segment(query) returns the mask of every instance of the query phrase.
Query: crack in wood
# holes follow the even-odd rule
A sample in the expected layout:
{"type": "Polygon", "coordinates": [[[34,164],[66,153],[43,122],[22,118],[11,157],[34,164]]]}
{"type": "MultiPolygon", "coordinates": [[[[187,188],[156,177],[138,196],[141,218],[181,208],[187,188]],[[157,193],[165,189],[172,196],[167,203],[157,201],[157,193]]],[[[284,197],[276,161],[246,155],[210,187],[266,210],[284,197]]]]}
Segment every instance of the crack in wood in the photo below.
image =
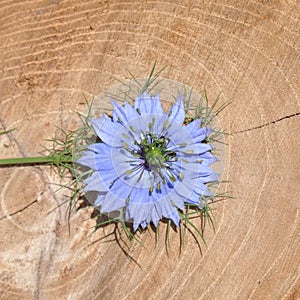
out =
{"type": "Polygon", "coordinates": [[[284,120],[295,117],[300,115],[300,112],[298,112],[296,113],[282,117],[278,119],[261,125],[253,127],[239,131],[233,132],[230,134],[233,135],[238,134],[251,131],[254,130],[263,128],[273,124],[275,124],[284,120]]]}
{"type": "Polygon", "coordinates": [[[38,201],[37,199],[33,201],[24,207],[8,215],[6,215],[0,218],[0,221],[4,219],[15,215],[19,213],[20,213],[28,208],[35,203],[39,202],[38,201]]]}

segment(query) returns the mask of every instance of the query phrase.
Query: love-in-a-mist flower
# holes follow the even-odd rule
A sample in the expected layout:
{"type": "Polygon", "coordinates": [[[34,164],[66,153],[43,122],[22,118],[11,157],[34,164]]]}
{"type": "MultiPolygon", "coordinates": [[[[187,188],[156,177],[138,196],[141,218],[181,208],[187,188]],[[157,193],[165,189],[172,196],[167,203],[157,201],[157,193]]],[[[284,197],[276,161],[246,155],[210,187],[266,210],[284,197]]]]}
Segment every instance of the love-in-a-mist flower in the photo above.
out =
{"type": "Polygon", "coordinates": [[[151,222],[157,227],[159,221],[163,218],[171,219],[177,227],[181,219],[177,210],[185,211],[185,204],[193,204],[202,209],[202,197],[212,195],[205,183],[217,180],[217,174],[208,166],[217,160],[211,153],[212,146],[204,141],[213,130],[206,127],[200,127],[201,120],[197,119],[184,126],[185,114],[183,101],[181,95],[168,111],[164,112],[159,96],[152,96],[146,92],[136,98],[133,105],[126,102],[123,106],[112,99],[113,110],[112,117],[105,114],[99,118],[90,121],[101,142],[89,145],[77,162],[94,170],[90,176],[85,181],[85,192],[97,192],[97,197],[94,204],[103,214],[123,210],[125,222],[132,222],[134,231],[141,225],[144,229],[151,222]]]}

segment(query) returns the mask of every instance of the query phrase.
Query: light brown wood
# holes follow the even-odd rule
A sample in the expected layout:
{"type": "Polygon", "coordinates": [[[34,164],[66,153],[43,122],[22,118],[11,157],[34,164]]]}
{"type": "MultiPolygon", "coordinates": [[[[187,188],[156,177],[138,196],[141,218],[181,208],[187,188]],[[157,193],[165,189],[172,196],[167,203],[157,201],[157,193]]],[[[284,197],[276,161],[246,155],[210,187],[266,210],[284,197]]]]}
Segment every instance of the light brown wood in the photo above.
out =
{"type": "MultiPolygon", "coordinates": [[[[205,87],[212,101],[221,91],[223,101],[231,99],[234,103],[218,117],[222,127],[232,134],[227,137],[225,180],[229,181],[223,188],[236,198],[214,204],[215,212],[215,231],[208,227],[205,233],[207,248],[202,243],[202,255],[191,236],[188,236],[182,255],[178,255],[178,235],[171,233],[171,249],[167,256],[163,235],[155,247],[154,234],[147,233],[140,236],[149,250],[137,246],[127,251],[137,264],[125,255],[115,241],[107,242],[96,240],[113,231],[113,226],[93,232],[92,208],[82,208],[71,216],[69,232],[66,214],[67,204],[58,207],[67,197],[63,191],[55,193],[58,177],[47,167],[0,168],[0,189],[0,299],[240,299],[300,299],[300,237],[299,222],[300,176],[300,109],[299,104],[300,82],[300,3],[294,0],[210,1],[27,1],[22,0],[0,2],[0,127],[17,129],[13,132],[0,138],[1,157],[36,156],[40,150],[44,139],[54,137],[55,125],[71,130],[77,126],[77,120],[72,110],[85,112],[84,95],[89,99],[116,83],[112,76],[127,79],[126,67],[139,78],[146,77],[156,59],[159,68],[168,65],[162,76],[193,86],[199,92],[205,87]]],[[[109,108],[109,103],[103,103],[103,109],[109,108]]]]}

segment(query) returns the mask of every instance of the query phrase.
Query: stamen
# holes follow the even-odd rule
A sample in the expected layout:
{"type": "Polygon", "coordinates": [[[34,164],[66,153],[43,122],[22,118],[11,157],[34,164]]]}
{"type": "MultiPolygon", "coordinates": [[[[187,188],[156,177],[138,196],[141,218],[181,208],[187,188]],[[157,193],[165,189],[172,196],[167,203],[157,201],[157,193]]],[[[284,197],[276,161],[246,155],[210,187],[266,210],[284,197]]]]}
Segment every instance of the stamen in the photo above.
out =
{"type": "Polygon", "coordinates": [[[172,182],[176,182],[176,179],[174,175],[173,175],[169,177],[172,182]]]}
{"type": "Polygon", "coordinates": [[[149,194],[150,196],[153,192],[154,188],[153,184],[149,189],[149,194]]]}
{"type": "Polygon", "coordinates": [[[134,132],[135,134],[136,132],[136,131],[134,127],[132,126],[128,127],[130,128],[130,130],[134,132]]]}
{"type": "Polygon", "coordinates": [[[194,150],[190,149],[189,149],[185,151],[187,154],[193,154],[194,152],[194,150]]]}
{"type": "Polygon", "coordinates": [[[162,175],[160,170],[158,170],[158,173],[161,179],[164,184],[166,183],[164,176],[162,175]]]}
{"type": "Polygon", "coordinates": [[[129,147],[127,143],[123,141],[122,144],[123,147],[127,150],[129,150],[129,147]]]}
{"type": "Polygon", "coordinates": [[[144,169],[142,169],[142,170],[137,181],[137,183],[140,181],[143,175],[144,171],[144,169]]]}
{"type": "Polygon", "coordinates": [[[131,139],[127,134],[123,133],[122,132],[122,136],[126,138],[127,139],[131,140],[131,139]]]}
{"type": "Polygon", "coordinates": [[[161,189],[161,185],[159,181],[157,185],[157,189],[160,193],[161,189]]]}
{"type": "Polygon", "coordinates": [[[166,119],[163,124],[163,129],[166,129],[169,123],[168,119],[167,121],[166,119]]]}
{"type": "Polygon", "coordinates": [[[180,172],[179,171],[178,175],[180,179],[184,179],[184,175],[180,172]]]}
{"type": "Polygon", "coordinates": [[[135,151],[134,150],[131,154],[136,158],[142,158],[140,154],[135,151]]]}

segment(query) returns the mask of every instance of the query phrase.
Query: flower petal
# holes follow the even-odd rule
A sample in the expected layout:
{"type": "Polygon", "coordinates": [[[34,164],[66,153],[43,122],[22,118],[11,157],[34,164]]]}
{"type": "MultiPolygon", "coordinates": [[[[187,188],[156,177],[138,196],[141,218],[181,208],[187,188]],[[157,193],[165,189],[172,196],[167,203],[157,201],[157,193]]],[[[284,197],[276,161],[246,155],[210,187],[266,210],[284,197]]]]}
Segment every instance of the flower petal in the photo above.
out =
{"type": "Polygon", "coordinates": [[[185,198],[185,199],[189,198],[194,189],[196,185],[197,180],[190,180],[184,179],[181,181],[177,181],[174,187],[174,189],[178,195],[179,195],[185,198]]]}
{"type": "Polygon", "coordinates": [[[131,121],[132,120],[133,120],[140,116],[139,115],[132,105],[130,105],[126,100],[124,104],[124,105],[119,104],[119,103],[112,99],[111,98],[111,103],[113,107],[113,114],[112,114],[114,123],[115,122],[117,122],[121,120],[123,123],[127,123],[131,121]]]}
{"type": "MultiPolygon", "coordinates": [[[[97,119],[91,119],[89,120],[93,127],[98,137],[105,143],[110,146],[111,146],[115,143],[116,146],[115,136],[117,131],[121,128],[121,124],[113,122],[110,117],[105,114],[104,115],[97,119]]],[[[118,146],[120,146],[120,143],[118,143],[118,146]]]]}
{"type": "Polygon", "coordinates": [[[142,189],[133,189],[131,195],[130,193],[129,201],[126,207],[126,219],[127,221],[131,221],[134,225],[134,232],[142,222],[146,222],[147,218],[147,215],[150,215],[152,208],[153,204],[151,200],[151,196],[149,195],[149,191],[150,190],[141,188],[142,189]]]}
{"type": "Polygon", "coordinates": [[[211,173],[209,175],[205,176],[199,176],[198,178],[202,183],[215,182],[218,180],[218,175],[215,171],[211,170],[211,173]]]}
{"type": "Polygon", "coordinates": [[[203,205],[201,199],[201,195],[197,194],[193,191],[190,195],[185,201],[188,205],[189,204],[197,205],[197,207],[201,209],[202,207],[203,209],[203,205]]]}
{"type": "Polygon", "coordinates": [[[210,152],[208,151],[206,152],[201,154],[199,157],[202,161],[202,165],[203,164],[208,166],[217,161],[219,160],[210,152]]]}
{"type": "Polygon", "coordinates": [[[195,143],[201,142],[202,141],[213,132],[213,129],[208,127],[200,127],[201,123],[201,119],[197,119],[193,121],[185,126],[185,128],[189,133],[189,134],[193,139],[195,143]]]}
{"type": "Polygon", "coordinates": [[[105,199],[102,201],[101,208],[100,206],[101,213],[109,213],[120,209],[126,206],[126,197],[121,197],[115,194],[114,192],[110,191],[105,195],[105,199]]]}
{"type": "Polygon", "coordinates": [[[105,199],[107,193],[99,193],[94,204],[96,207],[102,206],[103,202],[105,199]]]}
{"type": "Polygon", "coordinates": [[[167,114],[171,123],[174,119],[178,124],[183,124],[185,117],[185,112],[183,103],[183,99],[182,95],[180,95],[177,100],[171,108],[166,114],[166,116],[167,114]]]}
{"type": "Polygon", "coordinates": [[[154,203],[156,211],[162,216],[170,219],[174,222],[177,227],[179,223],[179,218],[177,208],[175,205],[172,205],[172,200],[169,195],[164,193],[158,194],[160,193],[153,193],[154,203]]]}
{"type": "MultiPolygon", "coordinates": [[[[167,185],[163,185],[161,188],[162,190],[162,194],[164,194],[168,196],[168,201],[170,201],[172,205],[173,206],[179,209],[184,210],[184,201],[186,197],[186,195],[183,195],[183,196],[178,193],[175,192],[177,188],[176,183],[178,182],[176,182],[173,189],[172,187],[171,190],[167,185]]],[[[189,194],[190,193],[189,189],[187,194],[189,194]]]]}
{"type": "Polygon", "coordinates": [[[84,189],[82,190],[85,192],[90,191],[107,192],[109,188],[109,187],[102,179],[99,175],[99,172],[95,171],[97,172],[93,172],[93,174],[86,179],[85,178],[84,182],[86,185],[84,189]]]}
{"type": "Polygon", "coordinates": [[[91,151],[88,151],[84,152],[82,157],[76,161],[80,164],[86,166],[94,170],[111,170],[113,167],[111,160],[111,157],[107,155],[103,156],[100,154],[95,153],[91,151]]]}
{"type": "Polygon", "coordinates": [[[93,170],[97,170],[97,169],[96,154],[94,152],[88,151],[84,151],[86,152],[83,152],[81,157],[77,160],[77,163],[90,168],[93,170]]]}
{"type": "Polygon", "coordinates": [[[200,155],[212,149],[212,147],[210,144],[198,143],[192,144],[194,143],[190,143],[183,147],[179,147],[177,150],[178,153],[180,153],[180,155],[185,157],[190,156],[200,155]]]}
{"type": "Polygon", "coordinates": [[[153,96],[145,92],[140,96],[136,97],[134,104],[134,108],[138,110],[142,114],[140,115],[150,114],[154,114],[163,115],[163,109],[161,104],[159,95],[155,96],[153,96]]]}

